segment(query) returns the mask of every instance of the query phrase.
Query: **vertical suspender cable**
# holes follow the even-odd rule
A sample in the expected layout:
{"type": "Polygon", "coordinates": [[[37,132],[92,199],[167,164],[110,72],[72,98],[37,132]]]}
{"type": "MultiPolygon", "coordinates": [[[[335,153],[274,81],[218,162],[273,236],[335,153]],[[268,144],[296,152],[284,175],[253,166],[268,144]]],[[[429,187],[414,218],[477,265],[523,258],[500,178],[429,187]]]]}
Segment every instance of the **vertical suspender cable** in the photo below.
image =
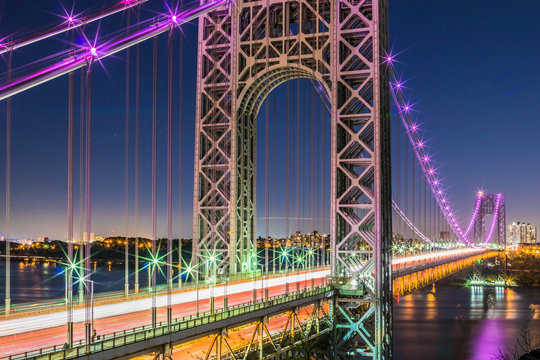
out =
{"type": "MultiPolygon", "coordinates": [[[[296,137],[296,123],[290,122],[291,142],[291,153],[290,157],[291,177],[291,191],[293,195],[291,201],[294,204],[291,209],[293,213],[291,216],[294,220],[293,224],[294,228],[290,232],[289,237],[291,246],[289,250],[291,251],[291,266],[294,267],[294,260],[296,251],[295,244],[295,239],[293,236],[299,228],[299,216],[295,216],[294,212],[299,213],[298,180],[297,171],[299,164],[297,160],[296,137]]],[[[291,98],[295,99],[298,93],[298,82],[291,79],[291,98]]],[[[290,108],[291,115],[296,114],[296,109],[299,102],[292,101],[290,108]]]]}
{"type": "MultiPolygon", "coordinates": [[[[396,137],[396,147],[395,145],[396,151],[396,177],[395,175],[396,183],[397,203],[401,206],[403,205],[401,201],[401,179],[402,181],[401,172],[401,128],[399,120],[398,122],[398,117],[393,117],[397,120],[393,122],[397,125],[394,133],[396,137]]],[[[404,235],[403,227],[404,223],[398,215],[397,219],[398,221],[398,225],[399,226],[395,227],[395,232],[404,235]]]]}
{"type": "Polygon", "coordinates": [[[326,217],[327,213],[326,204],[326,144],[326,123],[327,113],[321,110],[322,122],[322,143],[321,147],[322,157],[321,169],[322,175],[321,179],[322,183],[322,206],[321,227],[321,231],[323,235],[322,242],[322,265],[326,265],[326,236],[323,236],[327,233],[326,230],[326,217]]]}
{"type": "Polygon", "coordinates": [[[314,231],[316,227],[316,221],[315,217],[316,213],[316,205],[317,205],[315,201],[316,197],[315,189],[316,183],[316,170],[315,166],[316,150],[314,144],[315,133],[314,132],[315,126],[316,112],[317,104],[318,106],[316,95],[312,88],[310,86],[311,102],[312,104],[311,108],[310,121],[310,135],[309,140],[311,157],[310,158],[310,166],[311,170],[310,183],[310,188],[311,192],[309,205],[311,209],[311,228],[309,232],[309,248],[307,254],[307,266],[312,266],[312,257],[313,241],[314,231]]]}
{"type": "MultiPolygon", "coordinates": [[[[129,208],[129,145],[130,101],[130,50],[129,46],[126,50],[126,95],[125,131],[125,202],[125,250],[124,259],[125,265],[125,296],[129,296],[129,238],[128,234],[129,208]]],[[[127,28],[129,34],[130,18],[130,14],[128,11],[127,20],[127,28]]]]}
{"type": "Polygon", "coordinates": [[[68,252],[67,250],[68,259],[67,278],[68,276],[67,287],[67,299],[68,303],[67,320],[67,343],[70,348],[73,344],[73,310],[72,306],[73,302],[73,266],[74,262],[73,257],[73,124],[74,85],[74,72],[69,72],[69,88],[68,111],[68,182],[67,196],[68,200],[67,209],[67,242],[68,252]]]}
{"type": "MultiPolygon", "coordinates": [[[[313,230],[319,230],[320,208],[320,152],[320,148],[316,142],[313,146],[314,150],[315,184],[315,204],[314,215],[313,224],[314,222],[313,230]]],[[[317,95],[315,95],[316,100],[316,104],[314,117],[312,126],[314,127],[314,133],[315,135],[315,130],[320,131],[320,116],[322,109],[321,103],[317,99],[317,95]]],[[[311,140],[315,142],[314,139],[311,140]]]]}
{"type": "MultiPolygon", "coordinates": [[[[5,238],[6,253],[5,290],[5,314],[9,315],[11,310],[10,285],[11,264],[10,221],[11,197],[10,183],[11,181],[11,98],[8,97],[6,107],[6,165],[5,180],[6,184],[5,186],[6,190],[5,199],[6,212],[5,217],[5,227],[6,231],[5,238]]],[[[7,81],[10,81],[11,77],[12,63],[12,51],[10,51],[8,56],[7,73],[7,81]]]]}
{"type": "MultiPolygon", "coordinates": [[[[416,198],[415,194],[416,190],[416,173],[415,175],[416,164],[414,156],[411,157],[411,161],[412,179],[411,177],[412,185],[412,223],[416,225],[416,198]]],[[[413,231],[412,236],[413,236],[413,240],[416,239],[416,235],[413,231]]]]}
{"type": "Polygon", "coordinates": [[[79,276],[79,284],[78,288],[79,292],[79,303],[83,303],[84,295],[83,269],[84,257],[84,241],[83,243],[84,235],[84,152],[85,106],[85,72],[83,67],[80,72],[80,106],[79,151],[79,237],[79,264],[78,268],[79,276]]]}
{"type": "MultiPolygon", "coordinates": [[[[404,195],[405,213],[410,217],[409,206],[409,153],[408,142],[404,140],[404,153],[405,157],[404,162],[404,168],[405,172],[404,176],[405,184],[404,182],[405,188],[404,195]]],[[[408,233],[409,232],[407,228],[408,227],[404,227],[404,236],[406,239],[405,234],[405,229],[408,233]]],[[[407,129],[404,131],[408,131],[407,129]]]]}
{"type": "Polygon", "coordinates": [[[93,294],[93,286],[90,278],[91,254],[91,243],[92,239],[91,230],[91,180],[91,100],[92,78],[92,64],[91,61],[88,65],[86,80],[86,120],[85,143],[85,230],[83,238],[85,249],[85,274],[84,278],[85,300],[85,337],[88,351],[93,338],[93,331],[92,316],[90,307],[93,294]]]}
{"type": "MultiPolygon", "coordinates": [[[[306,224],[305,219],[306,216],[305,211],[306,189],[305,182],[306,173],[307,169],[306,160],[306,147],[307,143],[306,134],[307,116],[302,116],[301,123],[301,131],[296,135],[301,138],[299,142],[301,150],[301,177],[300,177],[302,186],[301,187],[301,201],[302,209],[301,214],[302,222],[302,226],[301,230],[302,234],[306,232],[305,228],[306,224]]],[[[303,89],[302,92],[303,104],[307,104],[307,108],[311,110],[311,98],[308,92],[303,89]],[[305,101],[307,97],[307,102],[305,101]]],[[[297,107],[297,115],[300,116],[300,105],[298,102],[297,107]]],[[[297,90],[299,91],[300,87],[300,82],[297,90]]]]}
{"type": "MultiPolygon", "coordinates": [[[[300,95],[301,97],[300,86],[300,79],[295,82],[296,86],[296,102],[295,106],[296,112],[296,132],[295,149],[296,164],[295,168],[296,172],[295,178],[296,182],[295,181],[296,190],[295,188],[296,196],[296,231],[300,230],[302,225],[301,214],[301,185],[300,183],[302,167],[303,165],[300,160],[301,147],[300,146],[301,123],[300,106],[301,102],[300,95]]],[[[299,57],[299,64],[300,62],[300,55],[299,57]]]]}
{"type": "Polygon", "coordinates": [[[425,223],[423,217],[423,207],[424,209],[423,202],[423,186],[424,180],[425,178],[419,163],[417,163],[418,177],[418,220],[419,228],[423,231],[425,231],[425,223]]]}
{"type": "MultiPolygon", "coordinates": [[[[182,153],[183,155],[182,148],[183,143],[182,139],[183,131],[183,126],[182,122],[183,118],[183,54],[183,33],[180,31],[179,40],[179,96],[178,100],[179,116],[179,132],[178,136],[179,142],[178,148],[179,152],[178,159],[178,269],[179,273],[178,282],[178,288],[182,287],[182,267],[183,263],[182,250],[182,153]]],[[[183,0],[180,0],[180,8],[183,8],[183,0]]]]}
{"type": "Polygon", "coordinates": [[[156,267],[157,257],[156,252],[157,230],[157,74],[157,66],[158,56],[157,52],[158,44],[157,37],[154,37],[153,48],[153,73],[152,102],[152,240],[151,257],[152,261],[151,268],[151,279],[152,301],[152,326],[155,328],[157,324],[156,285],[156,267]]]}
{"type": "MultiPolygon", "coordinates": [[[[285,239],[285,249],[287,252],[287,243],[290,236],[290,228],[289,224],[290,210],[290,96],[290,80],[288,80],[286,86],[286,175],[285,179],[286,183],[286,213],[285,226],[286,230],[285,239]]],[[[286,254],[284,258],[285,262],[285,266],[288,274],[288,259],[286,254]]],[[[287,294],[288,292],[288,284],[286,284],[287,294]]],[[[287,49],[288,47],[288,40],[287,42],[287,49]]]]}
{"type": "MultiPolygon", "coordinates": [[[[140,47],[139,43],[136,47],[135,83],[135,139],[135,175],[134,188],[135,195],[134,199],[135,213],[134,212],[135,220],[135,254],[134,252],[135,260],[134,268],[135,278],[134,290],[137,295],[139,291],[139,155],[140,109],[140,47]]],[[[140,23],[140,6],[137,11],[137,22],[140,23]]]]}
{"type": "MultiPolygon", "coordinates": [[[[263,242],[264,250],[265,272],[268,277],[269,263],[269,255],[268,251],[269,235],[269,108],[270,110],[269,103],[270,99],[267,95],[265,107],[265,241],[263,242]]],[[[268,74],[269,64],[269,41],[270,35],[269,33],[270,29],[269,24],[270,18],[270,14],[269,10],[270,6],[270,1],[267,0],[266,7],[265,41],[266,43],[266,59],[265,70],[268,74]]],[[[267,82],[267,89],[270,85],[268,79],[267,82]]]]}
{"type": "Polygon", "coordinates": [[[436,229],[435,224],[436,226],[435,219],[435,205],[433,196],[430,196],[429,199],[429,220],[431,237],[434,241],[436,239],[435,235],[436,233],[436,229]]]}
{"type": "Polygon", "coordinates": [[[173,28],[171,28],[168,41],[168,106],[167,129],[167,321],[170,326],[172,319],[171,295],[172,287],[172,168],[173,164],[172,160],[173,120],[173,50],[173,28]]]}
{"type": "MultiPolygon", "coordinates": [[[[272,170],[273,178],[272,182],[273,186],[272,197],[272,214],[275,218],[277,214],[276,209],[277,203],[276,199],[277,189],[277,156],[274,151],[272,158],[272,170]]],[[[276,122],[277,114],[277,105],[276,92],[274,92],[272,96],[273,96],[273,101],[272,99],[273,107],[272,111],[274,123],[272,134],[273,133],[272,138],[275,145],[278,139],[276,130],[277,128],[277,120],[276,122]]],[[[272,269],[272,273],[275,274],[276,268],[276,234],[274,231],[274,235],[272,238],[272,250],[273,248],[272,257],[273,264],[272,269]]],[[[273,146],[274,149],[277,149],[277,146],[273,146]]]]}
{"type": "Polygon", "coordinates": [[[423,177],[424,187],[424,209],[424,233],[429,234],[428,230],[428,226],[426,214],[427,210],[427,181],[425,177],[423,177]]]}

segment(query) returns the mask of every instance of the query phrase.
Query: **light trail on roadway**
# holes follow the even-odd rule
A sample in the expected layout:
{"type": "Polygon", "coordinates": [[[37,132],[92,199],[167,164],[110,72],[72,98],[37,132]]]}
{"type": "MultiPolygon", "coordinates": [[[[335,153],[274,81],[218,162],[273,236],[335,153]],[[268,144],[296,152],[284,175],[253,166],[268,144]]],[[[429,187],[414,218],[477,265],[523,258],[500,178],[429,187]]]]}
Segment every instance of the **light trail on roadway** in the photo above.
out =
{"type": "MultiPolygon", "coordinates": [[[[53,327],[32,331],[25,331],[21,329],[18,333],[0,337],[0,354],[7,356],[21,353],[21,351],[29,351],[52,347],[56,345],[60,347],[66,342],[65,321],[65,313],[61,317],[58,312],[50,315],[59,319],[61,323],[53,327]]],[[[97,319],[94,324],[97,334],[101,336],[148,325],[151,315],[150,306],[139,311],[97,319]]],[[[276,280],[291,280],[287,282],[281,281],[273,282],[279,284],[268,287],[269,297],[275,297],[286,293],[286,283],[290,284],[290,292],[296,291],[296,285],[301,290],[312,288],[309,275],[318,274],[318,278],[311,276],[314,280],[313,286],[317,286],[323,283],[328,270],[324,270],[313,273],[298,273],[280,278],[276,280]]],[[[227,288],[228,308],[253,302],[253,280],[236,284],[239,290],[232,295],[227,288]]],[[[188,317],[197,314],[197,301],[190,300],[173,305],[173,318],[188,317]]],[[[74,340],[84,339],[84,325],[81,321],[74,324],[74,340]]],[[[199,313],[208,313],[210,309],[210,298],[199,299],[199,313]]],[[[223,292],[219,297],[215,296],[214,311],[218,311],[224,307],[224,301],[223,292]]],[[[158,309],[157,323],[166,321],[166,307],[158,309]]],[[[257,301],[263,301],[264,290],[257,286],[257,301]]],[[[118,306],[132,310],[131,306],[128,307],[126,303],[119,303],[118,306]]],[[[17,322],[22,319],[13,319],[17,322]]]]}

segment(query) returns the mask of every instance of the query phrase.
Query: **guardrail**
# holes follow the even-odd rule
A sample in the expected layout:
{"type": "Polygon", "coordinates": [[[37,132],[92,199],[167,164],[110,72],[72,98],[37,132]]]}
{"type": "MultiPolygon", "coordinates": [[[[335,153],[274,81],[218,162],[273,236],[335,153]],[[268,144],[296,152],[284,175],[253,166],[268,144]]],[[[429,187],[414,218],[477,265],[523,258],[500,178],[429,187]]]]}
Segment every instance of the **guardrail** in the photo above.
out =
{"type": "Polygon", "coordinates": [[[195,315],[175,319],[171,323],[161,322],[155,327],[149,326],[145,326],[119,332],[103,335],[96,341],[88,345],[81,340],[73,347],[69,349],[65,349],[60,346],[36,350],[1,358],[1,359],[18,360],[57,360],[72,359],[103,351],[112,349],[164,335],[200,326],[255,311],[273,307],[282,304],[306,297],[321,294],[331,290],[331,286],[324,286],[285,295],[280,295],[261,302],[236,305],[227,309],[222,309],[212,314],[209,312],[202,314],[198,317],[195,315]]]}

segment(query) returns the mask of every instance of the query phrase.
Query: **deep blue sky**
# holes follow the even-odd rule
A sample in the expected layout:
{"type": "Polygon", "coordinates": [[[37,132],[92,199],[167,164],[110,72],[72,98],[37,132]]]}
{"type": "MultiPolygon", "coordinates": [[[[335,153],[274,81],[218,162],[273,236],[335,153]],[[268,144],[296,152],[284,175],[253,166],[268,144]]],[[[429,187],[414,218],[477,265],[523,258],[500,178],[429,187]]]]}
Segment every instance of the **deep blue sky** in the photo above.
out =
{"type": "MultiPolygon", "coordinates": [[[[451,198],[461,219],[466,219],[471,214],[473,194],[479,187],[491,192],[506,192],[508,221],[518,220],[536,223],[540,217],[540,194],[537,190],[540,123],[537,119],[540,76],[535,70],[540,60],[540,24],[537,20],[540,4],[534,0],[522,0],[519,7],[509,7],[506,1],[474,1],[462,2],[390,0],[390,43],[400,62],[396,68],[407,80],[408,91],[433,151],[451,198]]],[[[66,185],[67,77],[16,96],[13,101],[12,237],[34,237],[47,235],[54,238],[65,238],[66,185]]],[[[94,78],[93,107],[93,230],[101,235],[124,234],[124,111],[125,57],[121,55],[103,61],[106,70],[96,69],[94,78]]],[[[191,237],[195,84],[197,28],[195,23],[183,27],[185,42],[183,97],[183,145],[182,236],[191,237]]],[[[0,0],[0,37],[29,34],[58,22],[56,15],[62,12],[57,0],[12,1],[0,0]]],[[[150,196],[151,44],[143,44],[142,79],[141,142],[141,235],[149,235],[150,196]]],[[[271,121],[272,146],[276,155],[271,157],[271,190],[269,216],[284,217],[284,135],[286,86],[282,84],[270,99],[271,121]]],[[[62,41],[53,40],[15,52],[15,67],[61,51],[67,47],[62,41]]],[[[160,81],[159,134],[161,143],[165,142],[166,118],[166,35],[160,38],[160,81]]],[[[264,105],[259,118],[258,142],[259,181],[259,218],[264,217],[264,105]]],[[[165,167],[159,163],[159,235],[164,235],[165,167]]],[[[311,91],[306,81],[301,81],[304,120],[321,109],[307,106],[311,91]]],[[[2,102],[0,128],[0,168],[4,169],[5,106],[2,102]]],[[[109,1],[77,0],[76,11],[113,4],[109,1]]],[[[122,17],[101,24],[101,34],[118,30],[122,17]]],[[[304,209],[299,216],[310,217],[310,189],[306,185],[304,209]]],[[[271,221],[269,235],[282,235],[283,221],[271,221]]],[[[148,7],[158,11],[166,11],[162,0],[150,0],[148,7]]],[[[303,231],[310,231],[314,226],[311,220],[297,224],[303,231]]],[[[0,202],[4,202],[4,177],[0,176],[0,202]]],[[[326,118],[325,148],[329,150],[329,126],[326,118]]],[[[0,210],[0,232],[4,231],[4,206],[0,210]]],[[[165,147],[160,144],[159,161],[165,161],[165,147]]],[[[86,35],[93,38],[95,26],[87,28],[86,35]]],[[[260,220],[258,234],[264,234],[264,220],[260,220]]],[[[310,122],[305,120],[306,133],[310,134],[310,122]]],[[[294,204],[291,208],[291,217],[297,217],[294,204]]],[[[317,200],[329,192],[318,191],[317,200]]],[[[320,133],[321,129],[318,121],[313,130],[320,133]]],[[[295,121],[295,111],[291,108],[291,122],[295,121]]],[[[322,139],[318,134],[314,139],[319,146],[322,139]]],[[[129,233],[133,234],[133,221],[131,217],[129,233]]],[[[71,0],[64,0],[64,6],[71,7],[71,0]]],[[[311,177],[307,165],[305,179],[311,177]]],[[[306,150],[312,145],[307,139],[306,150]]],[[[3,62],[0,72],[6,72],[3,62]]],[[[326,170],[330,163],[326,155],[326,170]]],[[[175,165],[175,182],[178,175],[175,165]]]]}

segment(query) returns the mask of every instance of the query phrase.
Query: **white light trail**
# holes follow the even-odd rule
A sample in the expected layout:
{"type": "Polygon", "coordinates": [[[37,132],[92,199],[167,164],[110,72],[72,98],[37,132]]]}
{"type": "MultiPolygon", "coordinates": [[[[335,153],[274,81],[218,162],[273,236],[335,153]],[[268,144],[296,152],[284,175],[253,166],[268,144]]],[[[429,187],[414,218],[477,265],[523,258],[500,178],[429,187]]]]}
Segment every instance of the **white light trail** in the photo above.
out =
{"type": "MultiPolygon", "coordinates": [[[[253,288],[262,289],[264,280],[264,287],[267,288],[314,279],[320,279],[330,275],[330,270],[321,270],[305,273],[295,273],[284,276],[261,279],[254,281],[252,279],[233,284],[219,284],[212,288],[199,289],[199,301],[209,299],[213,291],[214,297],[228,296],[253,290],[253,288]]],[[[66,311],[60,311],[52,313],[0,321],[0,336],[4,336],[40,330],[65,325],[66,311]]],[[[103,305],[94,306],[94,320],[115,316],[123,315],[131,313],[149,310],[152,306],[152,297],[141,299],[103,305]]],[[[175,305],[193,302],[197,301],[197,290],[192,290],[173,294],[171,297],[171,304],[175,305]]],[[[85,308],[73,310],[73,322],[76,323],[85,321],[85,308]]],[[[167,306],[167,293],[156,297],[157,308],[167,306]]]]}

